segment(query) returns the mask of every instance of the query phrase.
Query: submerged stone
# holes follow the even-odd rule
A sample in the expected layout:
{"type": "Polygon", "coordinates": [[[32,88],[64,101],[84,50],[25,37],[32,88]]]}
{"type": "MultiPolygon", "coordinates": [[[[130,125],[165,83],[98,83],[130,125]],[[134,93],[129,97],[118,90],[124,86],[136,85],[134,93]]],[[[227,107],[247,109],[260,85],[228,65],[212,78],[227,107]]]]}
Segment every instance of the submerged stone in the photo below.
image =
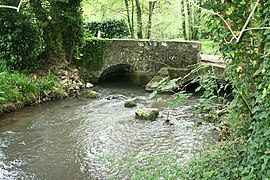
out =
{"type": "Polygon", "coordinates": [[[159,110],[156,108],[142,108],[138,110],[135,113],[135,118],[139,119],[148,120],[154,120],[158,117],[159,113],[159,110]]]}
{"type": "Polygon", "coordinates": [[[98,92],[90,90],[86,90],[80,93],[81,98],[82,97],[89,98],[94,98],[92,99],[99,97],[100,95],[98,92]]]}

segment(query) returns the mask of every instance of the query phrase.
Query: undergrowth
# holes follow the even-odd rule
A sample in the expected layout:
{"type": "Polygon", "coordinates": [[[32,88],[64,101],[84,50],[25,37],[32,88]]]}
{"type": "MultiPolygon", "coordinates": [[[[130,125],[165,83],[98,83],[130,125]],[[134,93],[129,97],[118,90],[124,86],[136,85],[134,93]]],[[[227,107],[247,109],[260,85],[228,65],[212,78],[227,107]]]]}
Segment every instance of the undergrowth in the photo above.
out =
{"type": "Polygon", "coordinates": [[[3,70],[0,74],[0,106],[4,106],[7,104],[15,104],[19,107],[33,103],[37,102],[39,100],[44,97],[53,96],[59,96],[61,95],[63,91],[56,77],[52,75],[49,75],[39,80],[36,79],[19,72],[12,72],[7,70],[3,70]]]}

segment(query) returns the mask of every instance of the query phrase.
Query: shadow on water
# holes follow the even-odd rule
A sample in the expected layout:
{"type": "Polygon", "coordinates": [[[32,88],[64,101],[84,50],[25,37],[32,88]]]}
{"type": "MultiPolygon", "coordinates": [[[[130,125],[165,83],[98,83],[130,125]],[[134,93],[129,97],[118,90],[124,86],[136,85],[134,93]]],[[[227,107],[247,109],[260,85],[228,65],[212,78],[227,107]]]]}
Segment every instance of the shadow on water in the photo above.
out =
{"type": "Polygon", "coordinates": [[[94,88],[102,94],[98,99],[93,100],[78,98],[71,98],[63,100],[25,108],[19,112],[11,113],[4,116],[0,117],[0,179],[107,179],[112,176],[121,179],[129,177],[118,168],[112,165],[112,159],[124,162],[127,158],[133,157],[141,160],[135,162],[142,167],[147,166],[148,159],[153,156],[164,157],[172,152],[178,160],[188,160],[192,155],[195,150],[201,149],[208,143],[215,143],[216,137],[211,130],[213,125],[204,122],[200,127],[196,127],[196,118],[192,116],[190,109],[192,104],[196,103],[197,97],[192,97],[187,105],[179,107],[177,110],[169,110],[165,108],[168,102],[169,95],[163,94],[158,96],[152,100],[147,99],[148,93],[145,92],[143,87],[132,84],[129,80],[130,75],[122,76],[101,83],[94,88]],[[161,111],[157,121],[143,121],[135,119],[134,112],[138,109],[145,106],[150,107],[158,107],[161,111]],[[137,106],[133,108],[124,108],[124,101],[131,98],[136,98],[137,106]],[[170,126],[164,125],[164,122],[168,117],[174,125],[170,126]]]}

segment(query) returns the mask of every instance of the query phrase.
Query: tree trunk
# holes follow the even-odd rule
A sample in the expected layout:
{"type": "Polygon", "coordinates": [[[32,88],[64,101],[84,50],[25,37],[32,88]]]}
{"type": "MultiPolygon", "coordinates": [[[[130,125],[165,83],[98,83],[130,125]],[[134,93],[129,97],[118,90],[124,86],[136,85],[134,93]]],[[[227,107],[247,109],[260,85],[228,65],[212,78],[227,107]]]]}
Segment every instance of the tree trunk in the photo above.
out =
{"type": "Polygon", "coordinates": [[[127,14],[128,25],[130,30],[131,36],[131,38],[134,38],[134,34],[133,30],[130,16],[129,7],[128,0],[124,0],[127,14]]]}
{"type": "Polygon", "coordinates": [[[192,20],[193,16],[193,13],[192,8],[189,2],[188,5],[187,4],[188,8],[189,15],[188,13],[189,25],[189,39],[190,41],[193,37],[192,38],[193,32],[193,25],[194,25],[192,20]]]}
{"type": "Polygon", "coordinates": [[[184,36],[185,40],[189,40],[189,23],[188,8],[188,4],[187,0],[183,0],[184,4],[183,3],[184,7],[184,18],[185,16],[184,21],[184,33],[185,31],[184,36]]]}
{"type": "Polygon", "coordinates": [[[131,4],[132,8],[131,13],[131,21],[132,33],[133,31],[132,37],[135,38],[134,29],[134,0],[131,0],[131,4]]]}
{"type": "MultiPolygon", "coordinates": [[[[259,44],[258,53],[262,56],[264,55],[265,51],[265,45],[267,38],[266,34],[264,34],[264,31],[261,31],[261,42],[259,44]]],[[[261,17],[264,17],[264,13],[265,5],[264,6],[265,2],[263,1],[261,1],[261,7],[260,11],[261,17]]],[[[267,26],[269,23],[269,19],[267,23],[267,21],[262,21],[264,22],[260,25],[263,27],[263,26],[267,26]]]]}
{"type": "Polygon", "coordinates": [[[152,22],[152,17],[156,1],[149,1],[149,17],[147,31],[147,38],[150,39],[151,38],[151,34],[152,22]]]}
{"type": "Polygon", "coordinates": [[[182,0],[179,0],[180,8],[179,12],[180,14],[180,21],[179,19],[180,26],[182,29],[181,28],[182,32],[183,37],[184,35],[183,22],[183,15],[182,6],[183,8],[182,0]]]}
{"type": "Polygon", "coordinates": [[[143,38],[142,27],[142,16],[140,2],[139,0],[136,0],[137,15],[137,33],[138,39],[142,39],[143,38]]]}

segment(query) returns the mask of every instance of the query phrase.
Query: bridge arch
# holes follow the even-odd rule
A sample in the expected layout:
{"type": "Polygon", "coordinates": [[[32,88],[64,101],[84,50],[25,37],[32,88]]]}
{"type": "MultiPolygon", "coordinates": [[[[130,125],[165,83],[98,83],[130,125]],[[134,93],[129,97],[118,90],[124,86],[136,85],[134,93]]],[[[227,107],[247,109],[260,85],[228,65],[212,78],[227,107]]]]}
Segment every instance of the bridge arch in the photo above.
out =
{"type": "Polygon", "coordinates": [[[111,66],[108,67],[102,71],[100,77],[99,76],[99,81],[101,81],[113,78],[116,76],[120,75],[126,72],[132,72],[133,70],[132,71],[132,66],[128,64],[124,64],[120,63],[122,64],[115,64],[111,66]]]}

